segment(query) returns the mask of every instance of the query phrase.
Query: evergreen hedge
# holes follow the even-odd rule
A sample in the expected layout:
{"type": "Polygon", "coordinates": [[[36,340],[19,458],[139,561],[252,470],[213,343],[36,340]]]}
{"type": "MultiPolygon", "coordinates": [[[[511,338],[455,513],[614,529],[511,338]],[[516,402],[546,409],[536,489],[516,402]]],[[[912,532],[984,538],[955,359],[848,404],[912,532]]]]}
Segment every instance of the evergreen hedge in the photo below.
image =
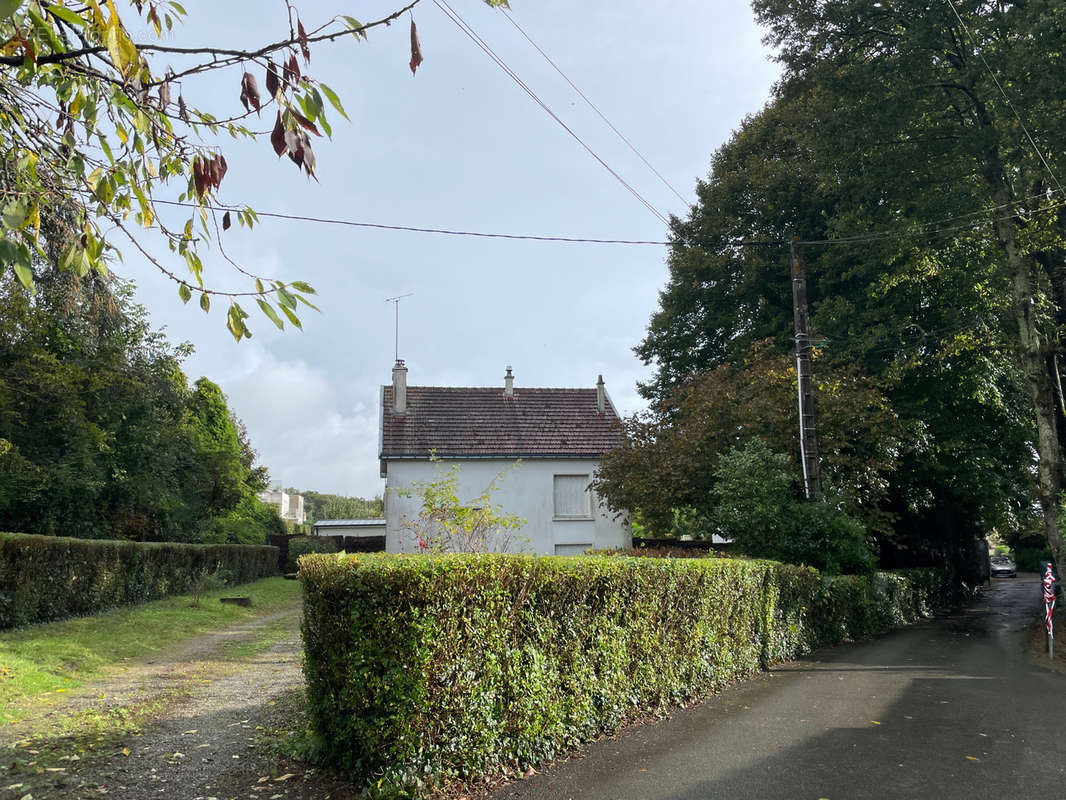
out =
{"type": "Polygon", "coordinates": [[[763,561],[605,557],[547,558],[500,555],[392,556],[307,556],[299,562],[305,596],[303,629],[309,710],[318,755],[378,796],[417,796],[449,780],[525,769],[620,725],[637,713],[661,713],[685,699],[712,693],[773,663],[846,638],[861,638],[922,617],[945,599],[942,576],[934,570],[825,578],[814,570],[763,561]]]}
{"type": "Polygon", "coordinates": [[[192,583],[205,572],[227,571],[232,583],[248,582],[277,572],[278,550],[274,547],[238,545],[200,545],[176,543],[144,543],[116,540],[100,540],[5,533],[0,533],[0,629],[92,613],[117,606],[147,601],[188,591],[192,583]]]}

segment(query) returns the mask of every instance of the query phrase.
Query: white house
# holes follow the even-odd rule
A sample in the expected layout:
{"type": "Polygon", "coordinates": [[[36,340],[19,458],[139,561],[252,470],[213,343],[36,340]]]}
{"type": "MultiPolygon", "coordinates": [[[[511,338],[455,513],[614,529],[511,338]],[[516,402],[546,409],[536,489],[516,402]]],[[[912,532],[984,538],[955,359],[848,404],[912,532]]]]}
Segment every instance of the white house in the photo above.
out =
{"type": "Polygon", "coordinates": [[[258,493],[258,497],[262,502],[273,505],[277,508],[281,518],[287,522],[298,524],[306,523],[306,514],[304,508],[304,499],[302,495],[296,494],[290,494],[279,488],[258,493]]]}
{"type": "Polygon", "coordinates": [[[403,527],[403,519],[416,519],[422,506],[417,496],[405,496],[397,491],[438,478],[440,468],[459,465],[459,498],[466,503],[478,496],[499,473],[506,471],[491,502],[527,521],[518,535],[522,540],[512,548],[544,555],[575,555],[590,549],[631,547],[629,519],[610,513],[589,488],[603,453],[621,443],[622,432],[619,418],[600,377],[596,388],[515,388],[510,366],[501,387],[470,388],[407,386],[407,369],[400,359],[392,369],[393,383],[381,391],[380,466],[385,482],[386,547],[389,552],[411,552],[417,549],[416,537],[403,527]],[[431,451],[441,462],[438,466],[430,462],[431,451]]]}

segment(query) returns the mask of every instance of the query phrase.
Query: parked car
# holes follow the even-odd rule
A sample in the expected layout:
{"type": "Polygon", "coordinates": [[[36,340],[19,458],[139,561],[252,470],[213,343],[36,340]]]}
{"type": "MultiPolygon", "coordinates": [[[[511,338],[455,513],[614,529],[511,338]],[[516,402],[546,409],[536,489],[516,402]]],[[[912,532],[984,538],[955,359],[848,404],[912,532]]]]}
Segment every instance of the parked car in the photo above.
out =
{"type": "Polygon", "coordinates": [[[1017,574],[1015,564],[1009,557],[996,557],[991,560],[991,577],[1007,577],[1014,578],[1017,574]]]}

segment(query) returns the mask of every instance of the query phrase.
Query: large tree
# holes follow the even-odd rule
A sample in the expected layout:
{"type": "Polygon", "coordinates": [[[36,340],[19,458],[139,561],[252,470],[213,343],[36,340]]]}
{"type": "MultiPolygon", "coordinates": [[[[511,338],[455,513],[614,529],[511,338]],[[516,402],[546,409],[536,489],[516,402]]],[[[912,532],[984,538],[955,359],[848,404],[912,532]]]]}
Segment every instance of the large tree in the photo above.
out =
{"type": "MultiPolygon", "coordinates": [[[[263,141],[265,159],[285,155],[311,177],[315,170],[314,138],[331,132],[329,114],[347,117],[337,93],[309,72],[312,48],[340,40],[359,41],[379,26],[390,24],[421,1],[412,0],[385,17],[365,23],[340,13],[303,18],[292,2],[279,3],[278,40],[247,49],[170,41],[177,36],[185,10],[176,0],[135,0],[121,15],[114,1],[0,0],[0,185],[0,268],[11,268],[28,290],[33,286],[33,258],[45,255],[40,219],[46,210],[63,204],[80,210],[73,235],[61,243],[57,264],[82,278],[93,271],[106,275],[110,258],[121,248],[134,248],[174,282],[184,303],[195,297],[206,312],[214,299],[227,302],[226,325],[237,340],[250,336],[242,301],[254,300],[265,315],[280,328],[286,321],[299,327],[298,308],[315,291],[303,281],[286,282],[255,274],[228,258],[221,242],[223,231],[235,223],[252,227],[258,220],[252,207],[224,202],[215,194],[227,171],[224,142],[231,136],[263,141]],[[186,96],[184,88],[190,77],[223,70],[232,78],[232,101],[215,107],[207,97],[186,96]],[[248,289],[238,292],[218,290],[205,281],[205,266],[213,244],[219,256],[248,277],[248,289]],[[190,213],[183,226],[167,227],[159,203],[186,205],[190,213]],[[126,21],[138,15],[157,38],[135,42],[126,21]]],[[[412,19],[410,68],[414,72],[422,58],[412,19]]],[[[505,6],[507,0],[484,0],[491,6],[505,6]]]]}
{"type": "MultiPolygon", "coordinates": [[[[952,109],[914,108],[915,82],[891,71],[876,54],[828,61],[815,42],[811,62],[790,66],[767,108],[748,119],[714,157],[710,177],[698,185],[699,201],[688,218],[675,222],[669,281],[637,353],[657,369],[644,391],[666,423],[672,422],[685,387],[699,381],[698,374],[726,365],[741,368],[752,341],[773,336],[781,353],[793,346],[788,244],[795,237],[807,268],[813,326],[826,354],[815,375],[831,364],[849,364],[874,377],[911,435],[902,444],[878,505],[898,522],[890,545],[941,553],[993,526],[1013,526],[1028,515],[1034,430],[1031,395],[1026,390],[1024,363],[1014,345],[1012,277],[996,239],[992,218],[1019,211],[1019,205],[987,212],[993,202],[963,150],[973,145],[952,109]]],[[[929,24],[927,17],[915,11],[909,29],[929,24]]],[[[860,25],[841,11],[839,28],[860,25]]],[[[823,409],[823,423],[838,424],[831,409],[823,409]]],[[[791,423],[781,435],[795,436],[791,423]]]]}
{"type": "MultiPolygon", "coordinates": [[[[1066,51],[1066,8],[1053,0],[987,3],[982,0],[946,0],[934,4],[910,0],[754,0],[758,20],[767,27],[785,70],[781,92],[817,93],[832,111],[807,138],[820,175],[833,176],[870,210],[868,231],[904,232],[908,227],[934,269],[948,257],[971,271],[962,300],[984,291],[1002,292],[1003,326],[1013,360],[1029,398],[1038,460],[1039,492],[1050,547],[1060,558],[1059,499],[1066,482],[1066,400],[1060,379],[1066,304],[1066,200],[1057,174],[1066,138],[1066,112],[1060,79],[1066,51]],[[962,253],[932,243],[939,234],[965,249],[962,253]]],[[[854,224],[831,234],[863,230],[854,224]]]]}

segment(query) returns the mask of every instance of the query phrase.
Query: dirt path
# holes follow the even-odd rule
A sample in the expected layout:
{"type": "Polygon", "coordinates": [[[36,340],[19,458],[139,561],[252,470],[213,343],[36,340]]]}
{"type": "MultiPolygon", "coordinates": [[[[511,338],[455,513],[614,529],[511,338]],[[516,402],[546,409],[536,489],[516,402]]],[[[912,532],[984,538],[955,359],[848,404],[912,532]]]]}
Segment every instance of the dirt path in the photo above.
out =
{"type": "Polygon", "coordinates": [[[159,797],[168,800],[205,800],[209,798],[343,798],[353,796],[343,785],[290,765],[267,745],[266,736],[302,724],[299,701],[303,687],[298,606],[262,618],[184,642],[141,663],[131,663],[115,676],[80,689],[60,708],[52,709],[3,732],[7,741],[23,740],[14,748],[15,761],[0,773],[0,797],[20,799],[29,793],[34,800],[103,797],[131,800],[159,797]],[[139,707],[152,721],[142,727],[139,735],[95,736],[81,724],[69,735],[71,720],[89,714],[137,713],[139,707]],[[233,650],[262,640],[265,635],[277,640],[252,655],[233,650]]]}

